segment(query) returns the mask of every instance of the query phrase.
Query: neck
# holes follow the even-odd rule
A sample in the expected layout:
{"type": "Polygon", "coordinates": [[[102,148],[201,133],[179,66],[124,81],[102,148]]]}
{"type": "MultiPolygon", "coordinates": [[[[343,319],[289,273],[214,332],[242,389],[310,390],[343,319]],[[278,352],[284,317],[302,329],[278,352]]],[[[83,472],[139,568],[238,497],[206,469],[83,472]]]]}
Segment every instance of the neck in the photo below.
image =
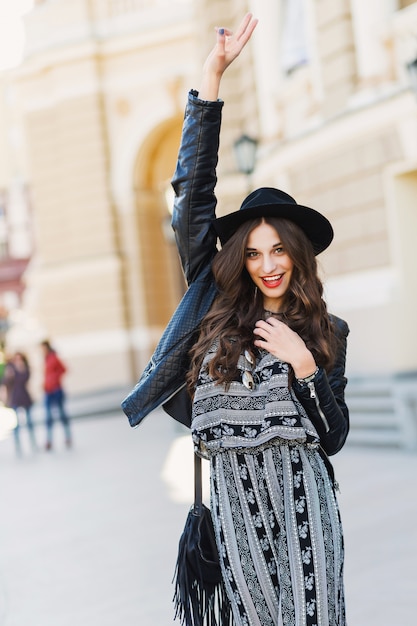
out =
{"type": "Polygon", "coordinates": [[[269,309],[264,308],[264,312],[266,315],[267,316],[280,316],[283,314],[279,311],[273,311],[269,309]]]}
{"type": "Polygon", "coordinates": [[[268,297],[264,297],[262,302],[264,310],[273,314],[278,314],[282,312],[284,304],[283,298],[280,297],[276,298],[268,297]]]}

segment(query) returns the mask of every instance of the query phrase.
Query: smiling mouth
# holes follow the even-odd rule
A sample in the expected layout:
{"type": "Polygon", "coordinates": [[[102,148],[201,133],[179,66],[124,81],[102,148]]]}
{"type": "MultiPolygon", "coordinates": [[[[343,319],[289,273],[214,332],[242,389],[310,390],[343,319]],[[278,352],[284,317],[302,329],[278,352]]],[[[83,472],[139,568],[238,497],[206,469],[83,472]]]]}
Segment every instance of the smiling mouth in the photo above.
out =
{"type": "Polygon", "coordinates": [[[280,275],[276,275],[267,277],[261,277],[261,279],[264,285],[270,288],[274,288],[280,285],[282,282],[284,275],[285,274],[278,274],[280,275]]]}

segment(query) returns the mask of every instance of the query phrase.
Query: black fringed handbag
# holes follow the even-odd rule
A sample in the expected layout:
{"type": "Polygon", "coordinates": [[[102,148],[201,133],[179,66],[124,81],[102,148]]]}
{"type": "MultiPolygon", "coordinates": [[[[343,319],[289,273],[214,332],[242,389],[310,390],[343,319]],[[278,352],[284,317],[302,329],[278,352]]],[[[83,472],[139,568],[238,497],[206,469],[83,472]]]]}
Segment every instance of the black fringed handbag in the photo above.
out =
{"type": "Polygon", "coordinates": [[[184,626],[231,626],[231,616],[230,607],[223,584],[218,552],[210,510],[202,503],[202,477],[201,458],[195,454],[194,459],[195,481],[195,494],[194,503],[188,514],[183,532],[179,542],[178,556],[174,576],[175,591],[174,595],[175,619],[178,617],[184,626]]]}

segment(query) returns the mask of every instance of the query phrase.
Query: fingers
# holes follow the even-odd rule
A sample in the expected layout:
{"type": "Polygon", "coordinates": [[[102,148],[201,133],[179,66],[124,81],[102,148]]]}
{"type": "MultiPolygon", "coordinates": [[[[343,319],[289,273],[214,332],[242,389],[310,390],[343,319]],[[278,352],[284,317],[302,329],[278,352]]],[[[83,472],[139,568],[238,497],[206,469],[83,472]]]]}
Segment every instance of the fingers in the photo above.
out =
{"type": "Polygon", "coordinates": [[[233,35],[233,31],[227,28],[223,27],[215,27],[216,32],[218,41],[221,41],[233,38],[240,44],[240,48],[241,50],[250,38],[258,22],[258,21],[255,17],[254,19],[252,13],[247,13],[243,19],[237,30],[235,35],[233,35]]]}
{"type": "Polygon", "coordinates": [[[230,37],[233,35],[233,31],[230,30],[230,29],[223,27],[217,27],[216,25],[215,29],[219,37],[230,37]]]}
{"type": "Polygon", "coordinates": [[[262,327],[266,329],[268,329],[272,327],[278,327],[282,325],[286,326],[283,322],[272,317],[270,317],[266,320],[260,319],[255,324],[255,328],[258,327],[262,327]]]}
{"type": "Polygon", "coordinates": [[[253,331],[256,338],[258,341],[261,337],[265,341],[275,341],[277,340],[282,341],[288,333],[289,329],[287,325],[280,321],[272,317],[267,320],[258,320],[256,323],[253,331]]]}
{"type": "Polygon", "coordinates": [[[254,332],[258,339],[258,336],[262,337],[266,339],[270,336],[273,325],[268,323],[269,322],[262,320],[260,320],[256,322],[255,327],[253,332],[254,332]]]}
{"type": "Polygon", "coordinates": [[[241,39],[244,46],[251,36],[258,22],[258,21],[255,17],[254,19],[252,13],[247,13],[243,19],[236,32],[236,38],[239,42],[241,39]]]}

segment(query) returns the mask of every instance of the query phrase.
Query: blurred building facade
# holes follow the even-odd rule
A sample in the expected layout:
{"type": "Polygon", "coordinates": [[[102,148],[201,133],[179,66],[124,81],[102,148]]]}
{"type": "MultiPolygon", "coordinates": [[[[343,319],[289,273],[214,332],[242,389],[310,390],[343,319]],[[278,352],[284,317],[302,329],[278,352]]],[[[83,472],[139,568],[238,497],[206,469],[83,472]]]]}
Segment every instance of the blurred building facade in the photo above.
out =
{"type": "Polygon", "coordinates": [[[6,333],[10,325],[9,314],[22,306],[25,286],[23,277],[34,249],[33,227],[30,192],[27,175],[26,154],[21,119],[14,98],[14,91],[6,75],[0,77],[0,348],[3,348],[6,333]]]}
{"type": "Polygon", "coordinates": [[[39,0],[26,19],[27,41],[25,61],[10,79],[24,133],[27,158],[21,165],[24,184],[30,184],[36,251],[26,273],[25,309],[70,360],[70,390],[79,391],[130,385],[137,379],[185,288],[169,228],[169,182],[174,169],[187,90],[197,88],[201,64],[211,46],[215,24],[236,24],[248,9],[261,20],[249,49],[232,67],[223,84],[221,96],[225,101],[217,193],[221,214],[235,209],[246,193],[248,181],[236,170],[232,144],[243,132],[259,140],[257,166],[249,184],[277,186],[326,214],[335,228],[335,241],[320,258],[329,308],[349,321],[350,331],[348,374],[360,376],[417,372],[415,312],[417,298],[414,235],[417,229],[417,100],[405,66],[416,57],[417,2],[394,0],[79,0],[39,0]]]}

